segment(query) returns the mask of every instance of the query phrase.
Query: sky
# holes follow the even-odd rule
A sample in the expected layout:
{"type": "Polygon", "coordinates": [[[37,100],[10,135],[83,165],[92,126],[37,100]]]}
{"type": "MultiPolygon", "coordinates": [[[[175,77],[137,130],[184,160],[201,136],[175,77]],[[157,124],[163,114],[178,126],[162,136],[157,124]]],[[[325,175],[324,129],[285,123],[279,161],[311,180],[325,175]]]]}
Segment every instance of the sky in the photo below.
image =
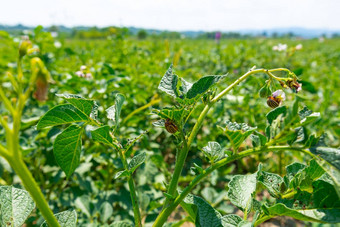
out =
{"type": "Polygon", "coordinates": [[[213,31],[217,30],[226,31],[249,29],[262,29],[295,27],[340,30],[340,0],[217,0],[117,0],[0,0],[1,4],[0,11],[0,25],[12,25],[21,24],[29,26],[41,25],[46,26],[54,25],[77,26],[96,26],[100,27],[111,26],[132,26],[146,28],[182,31],[187,30],[198,30],[213,31]]]}

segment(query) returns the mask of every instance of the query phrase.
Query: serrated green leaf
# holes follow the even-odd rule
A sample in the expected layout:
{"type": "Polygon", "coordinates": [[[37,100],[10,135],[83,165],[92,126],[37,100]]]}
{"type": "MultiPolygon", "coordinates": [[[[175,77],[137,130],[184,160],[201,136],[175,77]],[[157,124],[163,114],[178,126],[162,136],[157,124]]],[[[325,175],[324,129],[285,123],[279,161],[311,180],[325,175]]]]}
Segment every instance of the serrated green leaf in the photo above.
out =
{"type": "MultiPolygon", "coordinates": [[[[74,211],[66,211],[55,214],[55,216],[57,220],[61,227],[76,227],[77,218],[77,214],[76,211],[72,210],[74,211]]],[[[41,225],[40,227],[48,227],[48,225],[45,220],[41,225]]]]}
{"type": "Polygon", "coordinates": [[[208,142],[208,145],[202,148],[202,150],[204,154],[210,161],[212,163],[221,159],[224,157],[224,153],[219,143],[215,142],[208,142]]]}
{"type": "Polygon", "coordinates": [[[240,216],[233,214],[228,214],[230,215],[226,215],[221,218],[223,227],[237,227],[239,223],[243,220],[240,216]]]}
{"type": "Polygon", "coordinates": [[[90,116],[91,113],[95,103],[95,101],[90,99],[86,99],[79,95],[67,94],[58,94],[56,95],[66,100],[78,109],[83,113],[88,116],[90,116]]]}
{"type": "Polygon", "coordinates": [[[234,152],[238,152],[237,151],[240,146],[244,141],[256,128],[257,127],[251,127],[244,123],[239,123],[228,121],[226,123],[227,125],[225,129],[224,130],[225,134],[233,146],[234,152]]]}
{"type": "Polygon", "coordinates": [[[274,120],[281,114],[285,115],[287,111],[287,107],[285,106],[282,106],[278,107],[270,111],[266,116],[266,117],[268,121],[269,125],[271,125],[274,120]]]}
{"type": "Polygon", "coordinates": [[[257,182],[257,173],[253,173],[255,174],[245,175],[234,175],[228,185],[229,188],[228,193],[228,197],[232,203],[243,211],[248,207],[249,212],[252,205],[253,194],[255,193],[257,182]],[[250,207],[247,206],[250,205],[250,207]]]}
{"type": "Polygon", "coordinates": [[[178,76],[174,74],[173,75],[172,67],[174,66],[170,65],[170,67],[162,78],[160,83],[158,87],[159,90],[163,91],[171,96],[176,97],[178,97],[177,85],[178,81],[178,76]]]}
{"type": "Polygon", "coordinates": [[[67,128],[60,134],[56,137],[53,150],[55,158],[57,163],[65,173],[68,178],[79,165],[80,159],[81,145],[82,147],[81,140],[83,128],[76,125],[72,125],[67,128]]]}
{"type": "Polygon", "coordinates": [[[283,184],[283,178],[277,174],[265,172],[266,171],[262,171],[259,173],[258,180],[258,181],[262,183],[267,189],[271,196],[275,197],[279,197],[280,193],[280,186],[282,182],[283,184]]]}
{"type": "Polygon", "coordinates": [[[0,186],[0,203],[1,207],[0,218],[0,222],[1,226],[11,226],[18,227],[22,226],[27,218],[35,207],[35,204],[33,200],[30,196],[28,192],[24,190],[15,188],[11,186],[0,186]]]}
{"type": "Polygon", "coordinates": [[[201,78],[191,86],[186,95],[187,98],[190,99],[194,98],[198,95],[202,94],[209,90],[213,85],[223,78],[224,78],[224,76],[214,75],[208,75],[210,76],[205,76],[201,78]]]}
{"type": "Polygon", "coordinates": [[[214,209],[211,205],[201,198],[200,197],[189,194],[190,195],[187,195],[183,202],[188,205],[192,205],[190,209],[190,213],[191,213],[193,219],[196,220],[195,223],[196,226],[209,227],[221,227],[222,225],[222,219],[221,221],[222,216],[218,211],[214,209]],[[196,214],[196,218],[195,216],[194,214],[196,214]]]}
{"type": "Polygon", "coordinates": [[[325,147],[317,146],[319,147],[312,147],[309,149],[313,154],[317,155],[325,160],[339,170],[340,170],[340,149],[335,148],[325,147]]]}
{"type": "Polygon", "coordinates": [[[108,126],[103,126],[95,130],[91,131],[92,138],[93,140],[107,145],[111,145],[113,144],[113,140],[110,134],[110,127],[108,126]]]}
{"type": "Polygon", "coordinates": [[[79,122],[85,122],[89,120],[89,117],[71,104],[64,104],[56,106],[48,111],[40,120],[37,125],[37,130],[47,127],[65,124],[67,124],[79,122]]]}
{"type": "Polygon", "coordinates": [[[133,223],[132,223],[129,221],[117,221],[119,222],[115,222],[110,225],[110,227],[134,227],[133,223]]]}
{"type": "Polygon", "coordinates": [[[106,110],[107,114],[107,118],[114,121],[114,123],[116,126],[117,127],[119,123],[120,114],[121,112],[122,106],[125,100],[125,97],[121,94],[116,94],[115,97],[114,105],[113,105],[107,109],[106,110]]]}
{"type": "Polygon", "coordinates": [[[147,153],[143,152],[137,155],[132,158],[128,165],[129,171],[131,173],[133,173],[136,169],[137,168],[146,160],[146,154],[147,153]]]}

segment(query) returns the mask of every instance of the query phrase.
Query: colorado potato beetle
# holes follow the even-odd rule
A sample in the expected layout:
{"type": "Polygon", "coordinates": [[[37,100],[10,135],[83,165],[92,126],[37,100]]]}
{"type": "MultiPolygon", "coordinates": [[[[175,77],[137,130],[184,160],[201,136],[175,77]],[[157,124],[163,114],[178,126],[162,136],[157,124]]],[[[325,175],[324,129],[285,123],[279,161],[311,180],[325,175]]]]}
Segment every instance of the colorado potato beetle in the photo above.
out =
{"type": "Polygon", "coordinates": [[[267,105],[272,108],[275,108],[279,106],[280,102],[277,101],[274,97],[270,96],[267,98],[267,105]]]}
{"type": "Polygon", "coordinates": [[[267,105],[272,108],[275,108],[279,106],[282,102],[283,101],[285,100],[285,94],[282,90],[278,90],[274,92],[273,92],[272,96],[268,96],[267,101],[267,105]]]}
{"type": "Polygon", "coordinates": [[[173,133],[172,134],[177,132],[178,131],[178,127],[176,126],[175,122],[170,119],[166,119],[165,124],[165,128],[169,133],[173,133]]]}

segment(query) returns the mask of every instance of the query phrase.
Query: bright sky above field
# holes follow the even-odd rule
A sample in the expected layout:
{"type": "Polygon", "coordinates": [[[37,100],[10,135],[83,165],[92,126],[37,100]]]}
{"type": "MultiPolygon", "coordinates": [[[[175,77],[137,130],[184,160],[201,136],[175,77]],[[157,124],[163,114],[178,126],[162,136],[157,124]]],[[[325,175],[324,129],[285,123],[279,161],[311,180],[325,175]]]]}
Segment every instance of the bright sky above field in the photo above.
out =
{"type": "Polygon", "coordinates": [[[225,31],[229,30],[250,29],[284,28],[289,27],[340,29],[340,0],[334,0],[213,0],[118,0],[27,0],[2,0],[0,10],[0,24],[13,25],[20,23],[25,25],[34,26],[40,24],[44,26],[55,25],[77,26],[79,25],[104,27],[112,25],[117,26],[131,26],[149,28],[175,30],[220,30],[225,31]]]}

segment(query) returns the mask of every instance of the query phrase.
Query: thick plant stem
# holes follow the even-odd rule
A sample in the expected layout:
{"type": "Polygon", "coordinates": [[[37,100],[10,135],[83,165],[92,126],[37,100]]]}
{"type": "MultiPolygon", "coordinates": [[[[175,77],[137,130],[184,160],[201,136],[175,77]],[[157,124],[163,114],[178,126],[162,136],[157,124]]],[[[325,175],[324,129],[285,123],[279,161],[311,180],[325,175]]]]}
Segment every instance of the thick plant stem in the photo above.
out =
{"type": "Polygon", "coordinates": [[[25,188],[30,194],[46,221],[49,225],[49,226],[56,227],[60,227],[60,225],[54,215],[49,206],[36,182],[32,176],[25,163],[20,159],[14,158],[16,157],[11,157],[11,158],[7,160],[13,169],[20,178],[25,188]]]}
{"type": "MultiPolygon", "coordinates": [[[[171,179],[167,193],[175,197],[176,193],[177,186],[179,178],[181,174],[188,152],[188,147],[186,139],[182,131],[181,134],[181,138],[183,142],[183,148],[180,152],[179,150],[176,161],[175,166],[174,172],[171,179]]],[[[170,203],[169,198],[167,198],[165,203],[163,207],[163,209],[170,203]]]]}
{"type": "Polygon", "coordinates": [[[274,151],[285,151],[283,150],[298,151],[307,154],[313,157],[316,157],[312,153],[307,150],[303,148],[297,148],[286,146],[276,146],[266,147],[267,146],[259,148],[246,150],[237,154],[230,156],[219,161],[214,164],[205,170],[200,174],[183,190],[181,194],[176,197],[173,203],[172,203],[160,213],[153,225],[153,227],[161,227],[166,221],[168,217],[174,210],[184,199],[193,189],[198,183],[212,172],[217,169],[229,163],[251,155],[267,152],[274,151]]]}

